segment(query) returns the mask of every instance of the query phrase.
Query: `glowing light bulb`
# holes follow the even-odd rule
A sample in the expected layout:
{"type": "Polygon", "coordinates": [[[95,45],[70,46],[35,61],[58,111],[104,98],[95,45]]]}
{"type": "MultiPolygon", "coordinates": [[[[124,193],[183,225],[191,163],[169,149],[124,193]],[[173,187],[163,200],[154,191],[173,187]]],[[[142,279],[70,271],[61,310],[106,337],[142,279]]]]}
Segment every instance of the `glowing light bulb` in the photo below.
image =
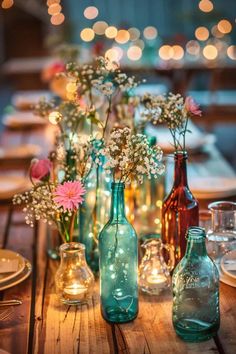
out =
{"type": "Polygon", "coordinates": [[[198,3],[200,4],[198,5],[200,10],[207,13],[212,11],[214,7],[213,3],[209,0],[202,0],[198,3]]]}
{"type": "Polygon", "coordinates": [[[58,4],[62,1],[60,0],[47,0],[47,6],[50,6],[54,4],[58,4]]]}
{"type": "Polygon", "coordinates": [[[217,48],[213,45],[206,45],[203,50],[203,54],[206,59],[210,60],[214,60],[218,56],[218,52],[217,48]]]}
{"type": "Polygon", "coordinates": [[[174,53],[173,48],[169,45],[164,45],[160,47],[159,51],[159,55],[161,59],[166,60],[170,60],[172,57],[174,53]]]}
{"type": "Polygon", "coordinates": [[[105,36],[110,39],[114,38],[116,37],[118,32],[117,28],[113,26],[110,26],[106,28],[105,32],[105,36]]]}
{"type": "Polygon", "coordinates": [[[54,15],[50,18],[52,19],[50,20],[53,25],[59,25],[63,23],[65,19],[65,16],[61,13],[54,15]]]}
{"type": "Polygon", "coordinates": [[[91,6],[87,7],[84,11],[84,17],[91,20],[91,19],[95,19],[98,15],[99,13],[98,9],[94,6],[91,6]]]}
{"type": "Polygon", "coordinates": [[[116,37],[115,36],[115,41],[118,43],[123,44],[128,42],[130,38],[130,35],[128,31],[126,30],[120,29],[122,30],[119,30],[116,37]]]}
{"type": "Polygon", "coordinates": [[[95,34],[93,30],[94,29],[89,28],[85,28],[81,31],[80,35],[81,39],[86,42],[89,42],[93,40],[95,36],[95,34]]]}
{"type": "Polygon", "coordinates": [[[8,9],[12,7],[14,3],[14,0],[3,0],[1,5],[3,9],[8,9]]]}
{"type": "Polygon", "coordinates": [[[231,32],[232,28],[232,27],[231,23],[227,20],[224,19],[220,21],[219,22],[217,26],[218,29],[221,33],[226,34],[231,32]]]}
{"type": "Polygon", "coordinates": [[[232,45],[228,47],[227,50],[227,54],[230,59],[235,60],[236,60],[236,45],[232,45]]]}
{"type": "Polygon", "coordinates": [[[200,27],[198,27],[195,31],[195,36],[198,40],[203,41],[207,40],[209,37],[209,32],[207,28],[202,26],[200,27]]]}
{"type": "Polygon", "coordinates": [[[48,14],[53,15],[59,14],[62,8],[61,5],[57,4],[53,4],[49,6],[48,10],[48,14]]]}
{"type": "Polygon", "coordinates": [[[179,45],[175,45],[171,48],[173,49],[173,54],[172,58],[175,60],[179,60],[183,58],[184,56],[184,49],[179,45]]]}

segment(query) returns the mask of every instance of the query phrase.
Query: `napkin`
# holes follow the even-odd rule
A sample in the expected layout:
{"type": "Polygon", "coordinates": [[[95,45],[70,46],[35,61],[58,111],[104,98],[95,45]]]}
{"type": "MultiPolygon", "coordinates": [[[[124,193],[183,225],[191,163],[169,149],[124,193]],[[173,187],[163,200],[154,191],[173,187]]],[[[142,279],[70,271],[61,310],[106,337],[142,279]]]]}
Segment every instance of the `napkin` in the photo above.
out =
{"type": "Polygon", "coordinates": [[[12,260],[3,258],[1,259],[0,260],[0,274],[7,273],[12,273],[17,271],[18,269],[19,261],[16,259],[12,260]]]}

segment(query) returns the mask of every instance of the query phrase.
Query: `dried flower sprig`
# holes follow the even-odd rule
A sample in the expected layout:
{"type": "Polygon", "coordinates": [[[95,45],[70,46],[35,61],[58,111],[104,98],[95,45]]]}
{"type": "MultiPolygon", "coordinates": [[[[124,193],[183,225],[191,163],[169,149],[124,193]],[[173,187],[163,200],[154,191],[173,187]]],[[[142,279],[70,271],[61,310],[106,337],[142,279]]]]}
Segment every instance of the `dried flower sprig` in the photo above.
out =
{"type": "Polygon", "coordinates": [[[145,108],[145,109],[142,115],[145,120],[151,122],[155,125],[159,123],[163,123],[167,125],[172,136],[174,145],[176,151],[181,150],[185,150],[186,144],[186,133],[189,132],[188,127],[188,122],[190,117],[194,115],[201,116],[201,111],[198,106],[191,97],[187,97],[184,101],[184,98],[179,94],[174,95],[173,93],[169,93],[167,96],[163,95],[156,96],[147,94],[142,98],[142,102],[145,108]]]}
{"type": "Polygon", "coordinates": [[[155,178],[164,172],[164,165],[160,162],[162,158],[162,150],[157,146],[152,147],[149,144],[146,136],[141,134],[131,135],[131,129],[126,127],[122,129],[117,129],[112,132],[109,141],[106,146],[101,152],[106,157],[107,161],[104,166],[105,169],[113,172],[113,180],[130,184],[132,179],[142,183],[144,176],[151,178],[152,174],[155,178]]]}

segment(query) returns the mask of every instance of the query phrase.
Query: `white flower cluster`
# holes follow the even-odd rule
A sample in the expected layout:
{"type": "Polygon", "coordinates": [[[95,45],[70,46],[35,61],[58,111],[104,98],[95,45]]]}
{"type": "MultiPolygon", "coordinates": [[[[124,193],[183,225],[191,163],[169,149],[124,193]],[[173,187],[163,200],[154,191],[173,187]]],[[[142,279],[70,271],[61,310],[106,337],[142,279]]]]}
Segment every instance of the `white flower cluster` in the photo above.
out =
{"type": "Polygon", "coordinates": [[[162,152],[158,146],[150,147],[146,136],[141,134],[132,135],[129,128],[126,127],[122,129],[117,129],[112,132],[108,143],[101,153],[105,156],[107,161],[104,166],[105,169],[112,170],[114,179],[129,184],[132,180],[136,180],[142,184],[144,175],[151,179],[152,174],[155,178],[164,172],[164,165],[160,162],[162,158],[162,152]]]}
{"type": "Polygon", "coordinates": [[[41,220],[50,224],[57,223],[57,218],[58,212],[56,204],[53,200],[53,196],[52,192],[55,188],[52,183],[49,189],[49,185],[45,184],[40,184],[35,186],[28,192],[19,195],[15,195],[13,199],[13,204],[18,205],[24,204],[25,206],[23,210],[26,214],[25,219],[27,224],[33,227],[35,220],[41,220]]]}

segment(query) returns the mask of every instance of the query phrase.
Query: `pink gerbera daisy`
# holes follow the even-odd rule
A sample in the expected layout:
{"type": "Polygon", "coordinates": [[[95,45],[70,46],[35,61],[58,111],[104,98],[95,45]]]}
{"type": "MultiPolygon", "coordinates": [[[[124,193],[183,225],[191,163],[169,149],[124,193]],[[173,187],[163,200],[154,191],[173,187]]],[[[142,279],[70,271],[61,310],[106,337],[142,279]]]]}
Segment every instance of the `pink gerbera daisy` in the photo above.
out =
{"type": "Polygon", "coordinates": [[[54,200],[56,204],[60,207],[63,207],[64,210],[76,210],[83,201],[82,197],[85,193],[86,192],[84,188],[82,183],[79,181],[68,181],[58,185],[55,191],[55,195],[54,200]]]}

